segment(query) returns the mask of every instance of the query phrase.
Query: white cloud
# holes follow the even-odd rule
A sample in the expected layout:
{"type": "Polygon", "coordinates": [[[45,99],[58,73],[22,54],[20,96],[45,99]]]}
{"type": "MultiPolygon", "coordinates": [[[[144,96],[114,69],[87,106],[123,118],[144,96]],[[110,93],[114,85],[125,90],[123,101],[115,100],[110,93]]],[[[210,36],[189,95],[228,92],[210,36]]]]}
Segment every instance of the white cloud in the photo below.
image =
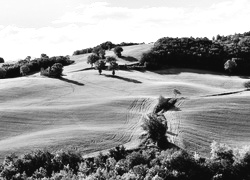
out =
{"type": "Polygon", "coordinates": [[[107,40],[117,43],[124,41],[141,42],[147,42],[156,41],[158,38],[166,36],[192,36],[197,37],[207,36],[210,38],[214,35],[221,34],[225,35],[239,32],[250,31],[250,25],[247,21],[247,17],[250,17],[250,2],[247,0],[231,0],[221,3],[217,3],[209,7],[203,8],[180,7],[182,8],[166,7],[130,8],[124,7],[115,7],[105,2],[98,2],[88,5],[83,5],[74,9],[70,12],[66,12],[62,17],[54,21],[50,27],[36,28],[21,28],[14,26],[0,27],[0,36],[1,42],[0,49],[3,57],[9,59],[23,58],[28,55],[35,56],[40,56],[41,53],[46,53],[50,56],[55,55],[62,55],[71,54],[75,50],[96,45],[107,40]]]}

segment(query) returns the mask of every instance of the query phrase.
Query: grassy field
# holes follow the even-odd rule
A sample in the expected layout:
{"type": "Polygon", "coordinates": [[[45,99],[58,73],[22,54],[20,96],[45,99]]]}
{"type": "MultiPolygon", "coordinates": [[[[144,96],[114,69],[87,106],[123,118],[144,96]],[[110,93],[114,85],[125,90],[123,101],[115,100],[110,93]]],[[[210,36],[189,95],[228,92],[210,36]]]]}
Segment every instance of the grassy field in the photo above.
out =
{"type": "MultiPolygon", "coordinates": [[[[233,77],[202,71],[186,69],[170,69],[153,72],[125,71],[118,70],[115,77],[111,76],[111,71],[105,71],[100,76],[96,70],[87,70],[91,66],[86,63],[87,55],[72,56],[76,63],[70,66],[64,67],[64,76],[60,79],[52,79],[40,76],[39,73],[25,77],[0,80],[0,159],[12,152],[20,154],[39,148],[44,148],[53,150],[60,149],[77,149],[85,154],[108,149],[123,143],[128,148],[136,147],[139,143],[139,137],[142,132],[141,125],[141,118],[153,110],[159,96],[173,97],[173,88],[180,89],[183,99],[179,101],[175,110],[168,111],[165,115],[169,123],[170,140],[178,145],[191,151],[208,152],[210,143],[214,140],[235,145],[249,145],[250,129],[249,111],[250,91],[240,92],[244,89],[243,83],[249,80],[238,77],[233,77]],[[221,93],[229,93],[224,95],[221,93]]],[[[129,64],[140,58],[141,53],[147,50],[153,45],[139,45],[135,46],[124,47],[123,58],[119,58],[118,64],[129,64]]],[[[106,55],[114,55],[111,50],[106,55]]]]}

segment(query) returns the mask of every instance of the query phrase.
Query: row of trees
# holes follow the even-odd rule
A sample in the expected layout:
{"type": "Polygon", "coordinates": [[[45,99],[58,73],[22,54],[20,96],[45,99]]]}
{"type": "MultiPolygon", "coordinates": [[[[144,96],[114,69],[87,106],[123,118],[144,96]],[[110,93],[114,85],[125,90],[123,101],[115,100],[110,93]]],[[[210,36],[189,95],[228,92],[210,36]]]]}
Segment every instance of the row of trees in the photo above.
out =
{"type": "MultiPolygon", "coordinates": [[[[72,64],[75,61],[71,61],[69,57],[70,56],[59,56],[49,57],[45,54],[41,54],[41,57],[33,60],[32,61],[30,56],[28,56],[23,60],[21,60],[16,63],[12,64],[6,63],[1,66],[3,67],[0,67],[0,78],[10,78],[24,76],[29,75],[27,74],[38,72],[42,69],[48,69],[46,68],[51,67],[55,64],[57,64],[56,69],[58,69],[59,66],[64,66],[72,64]],[[60,64],[62,65],[57,65],[60,64]]],[[[45,71],[42,72],[45,74],[47,74],[43,72],[45,71]]],[[[57,71],[58,73],[58,70],[56,70],[57,71]]]]}
{"type": "MultiPolygon", "coordinates": [[[[229,60],[233,60],[237,66],[232,66],[235,73],[248,74],[250,73],[250,37],[242,35],[232,35],[227,38],[220,39],[212,41],[207,38],[175,38],[165,37],[158,40],[150,51],[143,54],[140,61],[141,64],[145,64],[149,68],[157,68],[163,65],[182,67],[194,68],[198,68],[217,71],[224,71],[224,67],[225,63],[229,60]]],[[[232,71],[232,69],[229,70],[232,71]]]]}
{"type": "MultiPolygon", "coordinates": [[[[102,70],[111,70],[113,75],[115,75],[115,70],[117,70],[119,66],[118,65],[116,61],[118,60],[115,57],[111,56],[109,56],[105,57],[105,50],[101,48],[99,48],[92,52],[92,54],[87,57],[87,63],[91,65],[92,68],[94,64],[95,66],[95,67],[99,72],[100,75],[102,72],[102,70]],[[106,66],[106,63],[110,64],[108,65],[110,66],[106,66]]],[[[123,49],[121,46],[118,46],[113,49],[115,50],[113,50],[117,57],[121,57],[122,56],[121,51],[122,53],[123,49]]]]}
{"type": "Polygon", "coordinates": [[[109,41],[105,41],[107,42],[101,43],[101,44],[96,46],[92,48],[86,48],[81,50],[77,50],[73,52],[73,55],[77,55],[91,53],[96,53],[100,51],[101,50],[110,50],[116,47],[121,46],[125,46],[138,45],[143,43],[131,43],[133,42],[127,43],[123,42],[119,44],[113,44],[113,43],[109,41]]]}

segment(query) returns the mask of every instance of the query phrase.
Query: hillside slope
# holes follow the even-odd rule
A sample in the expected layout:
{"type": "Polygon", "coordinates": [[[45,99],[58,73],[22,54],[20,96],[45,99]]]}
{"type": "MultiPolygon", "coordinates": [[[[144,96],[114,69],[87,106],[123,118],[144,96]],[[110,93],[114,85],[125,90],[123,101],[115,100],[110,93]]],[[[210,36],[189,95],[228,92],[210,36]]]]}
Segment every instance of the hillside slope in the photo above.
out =
{"type": "MultiPolygon", "coordinates": [[[[250,101],[250,91],[223,96],[209,96],[211,95],[238,91],[243,89],[243,83],[248,80],[237,77],[233,77],[186,69],[171,69],[153,72],[125,71],[117,71],[117,76],[112,76],[110,71],[104,71],[102,76],[95,70],[89,70],[90,65],[86,63],[87,55],[72,56],[76,63],[64,68],[64,75],[62,79],[53,79],[42,77],[38,73],[30,76],[12,79],[0,79],[0,159],[11,152],[21,154],[38,148],[57,149],[76,149],[85,153],[90,153],[111,148],[124,143],[128,147],[136,147],[139,143],[138,139],[142,131],[140,127],[142,117],[153,110],[159,95],[172,97],[174,88],[179,89],[185,99],[178,104],[179,111],[170,111],[165,114],[170,123],[169,131],[177,135],[169,137],[171,141],[185,148],[206,153],[209,149],[209,144],[214,140],[225,142],[235,145],[250,145],[246,140],[250,138],[249,130],[250,126],[248,105],[250,101]]],[[[149,49],[152,45],[139,45],[124,48],[123,56],[132,59],[138,59],[143,52],[149,49]]],[[[120,64],[131,63],[125,59],[118,59],[120,64]]],[[[111,51],[106,55],[112,55],[111,51]]]]}

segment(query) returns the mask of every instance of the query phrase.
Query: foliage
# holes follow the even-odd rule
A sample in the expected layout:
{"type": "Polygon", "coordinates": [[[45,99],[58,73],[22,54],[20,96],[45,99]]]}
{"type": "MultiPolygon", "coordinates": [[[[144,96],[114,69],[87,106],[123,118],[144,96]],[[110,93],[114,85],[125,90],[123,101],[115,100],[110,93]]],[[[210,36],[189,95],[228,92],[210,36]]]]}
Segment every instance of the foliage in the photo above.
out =
{"type": "Polygon", "coordinates": [[[113,43],[109,41],[105,41],[107,42],[104,42],[92,48],[86,48],[81,50],[77,50],[73,52],[73,55],[77,55],[90,53],[95,53],[97,52],[96,49],[97,48],[105,50],[110,50],[115,47],[118,46],[128,46],[135,45],[144,44],[142,43],[134,43],[130,42],[130,43],[123,42],[119,44],[113,44],[113,43]],[[94,49],[94,52],[93,51],[94,49]]]}
{"type": "Polygon", "coordinates": [[[87,61],[88,64],[92,64],[90,65],[93,66],[93,64],[96,64],[94,63],[100,59],[99,56],[95,55],[97,54],[92,54],[88,56],[87,61]]]}
{"type": "Polygon", "coordinates": [[[59,63],[63,65],[64,66],[72,64],[75,61],[71,61],[69,57],[67,56],[59,56],[51,57],[49,58],[46,54],[42,54],[41,57],[42,58],[37,58],[33,60],[30,60],[28,57],[23,60],[21,60],[16,63],[12,64],[4,63],[2,66],[2,67],[6,72],[5,78],[9,78],[18,77],[24,75],[25,75],[28,73],[39,72],[41,68],[45,69],[52,66],[56,63],[59,63]]]}
{"type": "Polygon", "coordinates": [[[53,77],[57,78],[61,76],[63,71],[63,65],[60,63],[55,63],[52,67],[48,67],[48,68],[44,70],[42,67],[41,71],[41,75],[47,76],[49,77],[53,77]]]}
{"type": "Polygon", "coordinates": [[[0,59],[0,63],[4,63],[4,60],[1,56],[0,59]]]}
{"type": "Polygon", "coordinates": [[[105,54],[106,54],[104,49],[100,49],[99,54],[99,55],[101,59],[105,59],[105,54]]]}
{"type": "Polygon", "coordinates": [[[121,46],[118,46],[114,48],[114,53],[119,57],[121,57],[122,56],[121,51],[122,53],[123,49],[121,46]]]}
{"type": "Polygon", "coordinates": [[[235,69],[237,66],[236,62],[234,57],[233,59],[227,60],[224,65],[224,69],[230,71],[228,72],[232,72],[234,68],[235,69]]]}
{"type": "Polygon", "coordinates": [[[118,60],[113,56],[107,56],[106,59],[107,64],[108,63],[112,62],[116,62],[118,60]]]}
{"type": "Polygon", "coordinates": [[[30,71],[30,69],[28,65],[26,63],[24,66],[23,64],[20,68],[20,73],[22,76],[26,76],[30,71]]]}
{"type": "Polygon", "coordinates": [[[159,118],[154,114],[149,114],[148,116],[143,119],[142,129],[143,128],[148,133],[148,137],[154,141],[155,142],[160,143],[160,142],[165,140],[166,138],[165,134],[166,134],[167,129],[167,125],[159,118]]]}
{"type": "Polygon", "coordinates": [[[135,166],[143,164],[144,166],[144,164],[148,164],[149,163],[147,157],[143,154],[140,152],[132,152],[132,153],[128,155],[126,159],[127,159],[129,168],[131,169],[132,168],[135,166]]]}
{"type": "Polygon", "coordinates": [[[156,41],[153,47],[147,52],[142,54],[140,62],[143,66],[145,64],[147,69],[153,69],[158,68],[164,66],[171,66],[189,68],[194,68],[210,70],[215,71],[224,71],[224,66],[226,70],[234,70],[234,73],[239,74],[249,74],[250,66],[250,37],[246,36],[243,34],[234,34],[236,35],[222,36],[217,36],[217,40],[212,41],[206,38],[175,38],[165,37],[160,39],[156,41]],[[235,63],[231,61],[235,59],[235,63]]]}
{"type": "Polygon", "coordinates": [[[250,178],[250,151],[246,151],[239,156],[236,150],[232,149],[228,146],[219,143],[213,142],[211,146],[211,158],[203,158],[187,152],[183,150],[170,149],[166,150],[160,150],[155,148],[151,148],[129,151],[124,149],[124,147],[117,147],[112,150],[115,153],[110,153],[107,155],[100,154],[96,157],[83,159],[80,154],[68,151],[59,151],[52,153],[45,150],[41,151],[41,150],[25,154],[19,157],[13,154],[6,157],[4,161],[0,166],[0,178],[5,179],[49,179],[47,180],[62,179],[114,179],[157,180],[167,179],[174,180],[198,180],[202,179],[207,180],[213,180],[217,179],[228,180],[245,180],[250,178]]]}
{"type": "Polygon", "coordinates": [[[99,72],[100,75],[102,73],[102,69],[103,70],[107,67],[104,65],[106,65],[105,61],[101,60],[99,60],[95,62],[95,67],[99,72]]]}
{"type": "Polygon", "coordinates": [[[5,78],[6,74],[6,70],[5,69],[0,67],[0,79],[3,78],[5,78]]]}
{"type": "Polygon", "coordinates": [[[74,51],[73,54],[74,55],[78,55],[83,54],[92,53],[93,49],[94,48],[85,48],[87,49],[78,50],[74,51]]]}
{"type": "Polygon", "coordinates": [[[244,83],[244,87],[249,89],[250,87],[250,81],[244,83]]]}
{"type": "Polygon", "coordinates": [[[125,158],[127,153],[125,147],[123,146],[118,146],[109,150],[109,156],[113,158],[117,161],[118,161],[125,158]]]}
{"type": "Polygon", "coordinates": [[[176,102],[177,102],[177,99],[173,98],[164,98],[163,96],[159,96],[157,105],[155,107],[153,112],[156,113],[157,113],[163,110],[165,111],[170,109],[174,107],[176,102]]]}

